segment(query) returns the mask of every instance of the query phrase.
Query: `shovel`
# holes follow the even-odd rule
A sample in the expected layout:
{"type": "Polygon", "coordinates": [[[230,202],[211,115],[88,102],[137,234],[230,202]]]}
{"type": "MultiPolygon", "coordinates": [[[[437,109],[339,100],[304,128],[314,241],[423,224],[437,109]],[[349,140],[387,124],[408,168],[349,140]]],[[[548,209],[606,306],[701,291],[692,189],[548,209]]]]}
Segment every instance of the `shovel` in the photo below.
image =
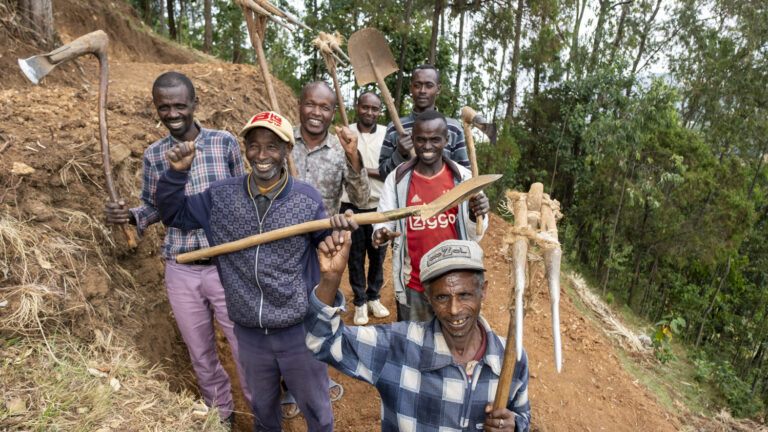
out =
{"type": "MultiPolygon", "coordinates": [[[[85,54],[92,54],[98,58],[100,71],[99,100],[99,127],[104,173],[106,178],[107,188],[111,200],[116,203],[119,198],[115,188],[112,173],[109,152],[110,151],[107,132],[106,109],[106,104],[108,84],[108,63],[107,59],[108,37],[104,31],[98,30],[81,37],[46,54],[34,56],[26,59],[18,59],[19,66],[27,77],[36,84],[58,65],[85,54]]],[[[133,230],[126,224],[122,224],[121,227],[130,248],[137,248],[137,242],[133,234],[133,230]]]]}
{"type": "MultiPolygon", "coordinates": [[[[412,216],[419,216],[422,220],[426,220],[443,212],[470,198],[502,176],[498,174],[475,177],[461,183],[427,205],[410,206],[385,212],[372,212],[355,214],[350,218],[360,225],[366,225],[396,220],[412,216]]],[[[332,228],[330,219],[321,219],[281,228],[264,233],[255,235],[231,242],[178,255],[177,262],[182,264],[201,259],[238,251],[250,247],[277,240],[320,230],[332,228]]]]}
{"type": "MultiPolygon", "coordinates": [[[[361,86],[371,83],[377,83],[381,91],[384,100],[398,134],[403,135],[405,131],[401,123],[390,92],[384,81],[384,77],[399,70],[384,35],[378,30],[371,28],[365,28],[354,33],[348,40],[348,50],[351,63],[355,73],[357,84],[361,86]]],[[[415,157],[415,151],[411,149],[411,157],[415,157]]]]}

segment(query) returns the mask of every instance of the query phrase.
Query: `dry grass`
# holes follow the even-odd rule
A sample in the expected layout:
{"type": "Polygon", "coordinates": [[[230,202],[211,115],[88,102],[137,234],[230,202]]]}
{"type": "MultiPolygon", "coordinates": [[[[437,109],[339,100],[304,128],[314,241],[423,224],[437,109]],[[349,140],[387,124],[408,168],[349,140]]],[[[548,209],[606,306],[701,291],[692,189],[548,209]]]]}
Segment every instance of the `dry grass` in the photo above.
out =
{"type": "Polygon", "coordinates": [[[194,413],[199,405],[189,393],[176,394],[169,390],[167,380],[162,371],[147,366],[136,353],[119,342],[110,334],[101,334],[94,343],[87,346],[68,336],[53,336],[48,347],[32,339],[21,337],[0,337],[0,401],[0,430],[58,430],[77,431],[152,430],[163,431],[190,430],[223,431],[215,411],[211,411],[205,416],[194,413]]]}

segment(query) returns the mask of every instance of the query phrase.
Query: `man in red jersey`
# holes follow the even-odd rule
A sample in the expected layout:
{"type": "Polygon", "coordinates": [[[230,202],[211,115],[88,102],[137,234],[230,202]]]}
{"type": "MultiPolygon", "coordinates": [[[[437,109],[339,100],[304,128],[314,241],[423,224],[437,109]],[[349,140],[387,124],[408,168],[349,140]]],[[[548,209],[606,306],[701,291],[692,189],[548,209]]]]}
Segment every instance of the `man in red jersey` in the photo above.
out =
{"type": "MultiPolygon", "coordinates": [[[[419,263],[424,254],[444,240],[455,239],[480,241],[481,236],[476,236],[476,216],[488,214],[489,202],[485,195],[479,194],[469,200],[425,221],[416,216],[374,225],[373,241],[375,247],[393,240],[393,276],[399,321],[427,321],[435,316],[427,300],[419,277],[420,273],[419,263]]],[[[401,164],[387,176],[379,202],[378,211],[386,211],[409,206],[429,203],[471,176],[471,171],[443,156],[443,150],[448,141],[447,124],[446,118],[437,111],[427,110],[416,117],[413,129],[413,144],[417,157],[401,164]]],[[[483,234],[487,226],[487,218],[484,218],[483,234]]]]}

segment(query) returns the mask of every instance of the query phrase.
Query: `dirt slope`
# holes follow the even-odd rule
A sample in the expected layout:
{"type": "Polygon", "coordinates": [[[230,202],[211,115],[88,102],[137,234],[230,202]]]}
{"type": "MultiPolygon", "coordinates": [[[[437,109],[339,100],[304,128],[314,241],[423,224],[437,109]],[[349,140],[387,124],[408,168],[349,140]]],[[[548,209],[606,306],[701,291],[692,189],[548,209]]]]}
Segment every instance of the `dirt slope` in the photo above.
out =
{"type": "MultiPolygon", "coordinates": [[[[96,103],[96,61],[88,58],[58,69],[38,87],[27,82],[15,67],[15,58],[35,54],[34,47],[13,39],[0,40],[0,146],[11,143],[0,156],[0,215],[13,217],[32,226],[49,227],[65,236],[100,236],[74,224],[68,215],[78,211],[101,221],[105,194],[100,164],[96,103]],[[37,170],[23,179],[10,173],[14,162],[22,162],[37,170]]],[[[142,150],[165,134],[152,107],[149,92],[153,78],[171,68],[188,74],[197,87],[201,102],[197,117],[204,126],[237,132],[249,115],[268,107],[258,71],[251,66],[222,63],[194,63],[199,57],[149,37],[129,19],[132,11],[121,2],[55,0],[57,30],[64,41],[104,25],[115,41],[110,52],[109,134],[119,192],[132,204],[138,204],[142,150]]],[[[671,431],[680,429],[678,420],[659,405],[655,398],[622,369],[614,347],[592,323],[578,314],[568,293],[562,294],[561,309],[564,349],[564,371],[558,375],[553,365],[547,293],[543,289],[536,291],[526,321],[525,345],[531,362],[530,396],[533,409],[533,431],[632,431],[636,430],[671,431]]],[[[85,340],[92,340],[96,328],[106,327],[134,341],[140,353],[153,364],[160,364],[172,378],[172,388],[194,390],[194,376],[164,293],[162,261],[158,253],[164,230],[156,225],[146,232],[137,251],[129,253],[119,233],[113,234],[114,246],[103,240],[100,246],[82,252],[88,262],[76,271],[78,295],[70,295],[58,306],[69,329],[85,340]],[[123,268],[135,281],[120,276],[123,268]]],[[[482,311],[497,332],[504,335],[509,317],[505,309],[509,297],[508,264],[500,251],[506,224],[494,215],[488,235],[483,241],[492,289],[482,311]]],[[[345,396],[334,405],[338,431],[379,431],[380,405],[375,389],[330,371],[345,387],[345,396]]],[[[278,99],[295,108],[297,99],[285,85],[277,84],[278,99]]],[[[394,312],[392,285],[387,283],[382,293],[385,304],[394,312]]],[[[303,421],[298,419],[285,422],[287,431],[304,431],[303,421]]],[[[351,291],[345,280],[344,291],[350,301],[346,321],[352,321],[351,291]]],[[[45,262],[30,263],[30,271],[44,273],[45,262]]],[[[238,430],[249,430],[244,414],[238,424],[238,430]]],[[[241,395],[237,395],[237,408],[246,411],[241,395]]],[[[227,356],[226,344],[221,340],[220,347],[227,356]]],[[[295,122],[296,112],[285,113],[295,122]]],[[[226,366],[233,376],[231,359],[226,366]]],[[[388,261],[384,274],[391,275],[388,261]]]]}

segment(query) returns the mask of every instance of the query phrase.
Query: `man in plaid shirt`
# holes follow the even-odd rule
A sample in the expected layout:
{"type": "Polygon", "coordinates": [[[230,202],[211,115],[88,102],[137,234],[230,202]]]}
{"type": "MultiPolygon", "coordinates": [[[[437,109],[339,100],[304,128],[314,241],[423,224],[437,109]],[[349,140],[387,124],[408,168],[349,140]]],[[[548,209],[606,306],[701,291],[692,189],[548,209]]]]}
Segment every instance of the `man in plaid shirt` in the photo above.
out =
{"type": "MultiPolygon", "coordinates": [[[[178,264],[175,260],[177,255],[210,246],[202,229],[186,231],[169,227],[160,252],[166,260],[165,280],[168,298],[183,338],[187,346],[203,397],[209,406],[218,408],[220,416],[231,424],[234,420],[230,379],[217,356],[213,320],[215,315],[230,344],[240,378],[244,376],[238,357],[238,345],[233,333],[233,324],[227,313],[224,292],[216,267],[211,259],[200,260],[186,264],[178,264]]],[[[169,166],[165,153],[178,142],[194,141],[197,153],[184,193],[191,195],[202,192],[214,181],[246,174],[237,140],[229,132],[202,128],[194,119],[194,112],[198,104],[193,85],[185,75],[175,72],[168,72],[159,76],[152,87],[153,101],[161,120],[169,131],[170,135],[150,145],[144,152],[141,200],[143,204],[130,210],[123,199],[105,205],[107,222],[119,224],[126,223],[136,225],[139,236],[149,226],[161,220],[155,197],[158,179],[169,166]]],[[[242,390],[250,402],[251,396],[244,379],[240,379],[242,390]]]]}
{"type": "MultiPolygon", "coordinates": [[[[436,317],[430,322],[399,322],[383,325],[345,327],[338,313],[344,309],[345,299],[338,289],[350,250],[351,234],[335,231],[319,247],[319,259],[322,276],[310,299],[310,310],[305,318],[306,344],[316,357],[352,377],[373,384],[380,393],[382,404],[382,431],[423,432],[442,432],[475,430],[496,431],[528,431],[531,417],[528,396],[528,363],[525,351],[515,367],[506,408],[493,410],[492,405],[499,379],[506,340],[495,334],[479,314],[488,284],[484,279],[481,248],[475,242],[464,240],[446,240],[426,253],[421,262],[421,278],[436,317]]],[[[352,229],[357,228],[353,221],[346,221],[352,229]]],[[[347,227],[334,225],[335,229],[347,227]]]]}

